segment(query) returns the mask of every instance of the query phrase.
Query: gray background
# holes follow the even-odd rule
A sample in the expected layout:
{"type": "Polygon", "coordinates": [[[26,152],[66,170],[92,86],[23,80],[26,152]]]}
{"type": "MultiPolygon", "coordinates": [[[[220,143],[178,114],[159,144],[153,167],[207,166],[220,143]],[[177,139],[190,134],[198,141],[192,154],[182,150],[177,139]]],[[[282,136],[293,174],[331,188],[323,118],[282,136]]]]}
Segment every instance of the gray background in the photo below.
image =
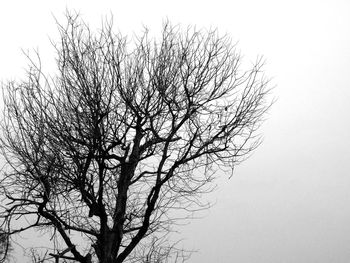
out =
{"type": "MultiPolygon", "coordinates": [[[[180,228],[184,247],[199,250],[189,262],[290,263],[349,262],[350,254],[350,134],[350,2],[337,0],[317,1],[298,0],[292,1],[269,0],[211,1],[101,1],[13,1],[0,3],[0,78],[4,80],[21,76],[27,63],[19,48],[38,48],[48,71],[53,68],[52,48],[48,40],[48,35],[54,39],[58,35],[52,13],[61,21],[66,7],[80,10],[84,19],[94,27],[99,25],[102,15],[113,13],[116,27],[125,33],[140,32],[143,24],[151,28],[154,33],[161,27],[162,19],[169,18],[173,23],[192,24],[202,27],[218,27],[221,32],[230,34],[234,41],[239,41],[238,46],[247,61],[254,61],[257,55],[264,55],[267,61],[266,72],[276,87],[273,94],[277,101],[271,110],[261,131],[264,136],[264,142],[254,155],[236,169],[233,177],[229,180],[227,175],[219,176],[217,190],[205,198],[216,203],[214,207],[201,214],[202,218],[180,228]]],[[[26,244],[34,241],[24,234],[25,240],[21,243],[26,244]]]]}

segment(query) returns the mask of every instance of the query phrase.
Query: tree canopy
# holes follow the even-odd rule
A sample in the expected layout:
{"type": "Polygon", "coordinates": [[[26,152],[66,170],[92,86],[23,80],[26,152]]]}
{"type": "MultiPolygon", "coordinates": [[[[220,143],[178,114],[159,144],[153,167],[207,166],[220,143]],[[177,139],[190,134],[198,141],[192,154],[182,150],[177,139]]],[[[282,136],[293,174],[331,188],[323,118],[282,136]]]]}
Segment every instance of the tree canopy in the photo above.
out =
{"type": "Polygon", "coordinates": [[[216,30],[197,30],[191,26],[185,29],[165,21],[160,38],[151,37],[148,30],[131,40],[119,33],[114,33],[112,23],[107,21],[99,31],[93,31],[76,15],[67,15],[67,24],[58,26],[60,38],[54,45],[56,51],[57,73],[49,74],[43,72],[40,57],[29,57],[30,65],[23,80],[6,83],[2,123],[1,148],[6,164],[1,176],[2,195],[5,201],[0,214],[10,236],[29,229],[47,229],[56,245],[47,259],[57,263],[59,259],[80,262],[118,263],[123,262],[175,262],[181,255],[180,251],[162,241],[162,235],[170,230],[176,219],[171,210],[189,211],[201,207],[201,194],[211,191],[213,176],[220,171],[229,172],[260,144],[260,138],[257,131],[270,104],[268,82],[262,70],[263,63],[259,60],[247,70],[242,69],[241,56],[228,36],[219,36],[216,30]],[[12,221],[25,217],[24,225],[18,227],[12,221]],[[79,245],[74,237],[78,234],[84,239],[83,245],[79,245]]]}

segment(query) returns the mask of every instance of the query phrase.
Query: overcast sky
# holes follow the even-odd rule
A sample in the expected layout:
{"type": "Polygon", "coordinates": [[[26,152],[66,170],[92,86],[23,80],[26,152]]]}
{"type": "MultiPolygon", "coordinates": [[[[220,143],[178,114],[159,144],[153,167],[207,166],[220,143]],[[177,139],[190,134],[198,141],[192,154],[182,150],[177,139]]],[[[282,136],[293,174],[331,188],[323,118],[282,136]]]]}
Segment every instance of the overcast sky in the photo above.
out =
{"type": "Polygon", "coordinates": [[[350,0],[309,1],[305,0],[283,1],[279,0],[201,1],[180,0],[176,1],[61,1],[19,1],[13,0],[0,3],[0,79],[14,78],[22,74],[27,62],[21,53],[21,49],[38,48],[45,60],[54,56],[48,37],[55,39],[57,32],[53,14],[61,21],[65,8],[79,10],[84,19],[94,26],[99,24],[103,15],[113,14],[116,27],[125,33],[139,32],[144,24],[158,31],[163,20],[167,18],[175,24],[194,25],[200,27],[217,27],[221,33],[229,33],[234,40],[239,41],[238,46],[247,61],[254,61],[257,55],[263,55],[267,61],[266,72],[276,87],[272,94],[278,100],[272,108],[261,131],[265,141],[252,157],[235,170],[234,176],[230,179],[223,175],[219,180],[217,190],[206,198],[217,202],[202,218],[181,229],[181,235],[184,239],[183,244],[188,248],[198,250],[189,262],[256,263],[348,263],[350,258],[350,81],[350,0]]]}

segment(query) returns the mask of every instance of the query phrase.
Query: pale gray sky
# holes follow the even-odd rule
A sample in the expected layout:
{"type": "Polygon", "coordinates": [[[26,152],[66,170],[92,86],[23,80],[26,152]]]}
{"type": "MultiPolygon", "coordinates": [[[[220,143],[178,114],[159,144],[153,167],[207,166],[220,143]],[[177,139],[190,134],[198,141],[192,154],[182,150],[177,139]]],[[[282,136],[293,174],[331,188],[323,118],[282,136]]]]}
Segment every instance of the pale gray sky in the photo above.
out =
{"type": "Polygon", "coordinates": [[[262,131],[265,141],[252,157],[235,170],[235,174],[229,181],[226,175],[219,179],[217,191],[207,197],[217,203],[203,217],[180,230],[186,247],[199,250],[189,262],[290,263],[348,263],[350,256],[350,60],[350,2],[345,0],[303,0],[287,1],[277,0],[201,1],[197,0],[161,1],[82,1],[49,1],[45,0],[29,1],[5,1],[0,4],[0,79],[20,77],[27,63],[19,49],[38,47],[44,60],[52,58],[52,49],[48,40],[48,35],[54,39],[57,34],[53,14],[60,20],[66,8],[79,10],[85,20],[94,25],[99,25],[102,15],[113,13],[116,26],[124,33],[139,32],[143,24],[157,31],[165,17],[174,23],[191,24],[200,27],[217,27],[221,32],[230,34],[234,40],[239,40],[238,47],[247,60],[254,60],[257,55],[264,55],[267,61],[266,72],[276,86],[273,94],[278,100],[270,111],[262,131]]]}

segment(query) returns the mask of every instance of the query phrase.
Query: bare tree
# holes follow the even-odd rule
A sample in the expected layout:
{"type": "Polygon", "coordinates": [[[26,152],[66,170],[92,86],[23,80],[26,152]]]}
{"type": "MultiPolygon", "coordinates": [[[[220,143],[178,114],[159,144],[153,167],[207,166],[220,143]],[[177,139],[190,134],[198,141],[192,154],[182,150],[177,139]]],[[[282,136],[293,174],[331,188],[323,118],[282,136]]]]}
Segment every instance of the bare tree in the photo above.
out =
{"type": "Polygon", "coordinates": [[[119,34],[114,34],[111,22],[106,22],[98,32],[93,32],[77,15],[67,15],[68,21],[65,26],[59,25],[60,41],[54,44],[57,54],[58,74],[49,76],[43,72],[39,56],[32,60],[29,55],[30,65],[24,80],[6,83],[4,116],[2,122],[1,149],[7,164],[2,175],[2,192],[5,202],[1,215],[10,235],[25,231],[31,228],[50,231],[51,238],[62,243],[50,253],[52,263],[60,261],[117,263],[124,262],[165,262],[176,261],[180,255],[172,246],[160,241],[162,234],[169,232],[177,217],[186,217],[187,213],[202,207],[201,195],[211,190],[215,173],[220,170],[230,173],[234,167],[259,145],[259,137],[256,132],[270,103],[267,97],[269,92],[268,83],[261,70],[262,64],[260,60],[247,71],[241,70],[241,57],[227,36],[220,37],[216,31],[197,30],[193,28],[182,29],[168,22],[164,23],[160,40],[150,37],[147,29],[140,37],[131,41],[119,34]],[[26,218],[21,227],[16,228],[13,219],[26,218]],[[76,235],[83,236],[85,246],[77,246],[76,235]]]}

